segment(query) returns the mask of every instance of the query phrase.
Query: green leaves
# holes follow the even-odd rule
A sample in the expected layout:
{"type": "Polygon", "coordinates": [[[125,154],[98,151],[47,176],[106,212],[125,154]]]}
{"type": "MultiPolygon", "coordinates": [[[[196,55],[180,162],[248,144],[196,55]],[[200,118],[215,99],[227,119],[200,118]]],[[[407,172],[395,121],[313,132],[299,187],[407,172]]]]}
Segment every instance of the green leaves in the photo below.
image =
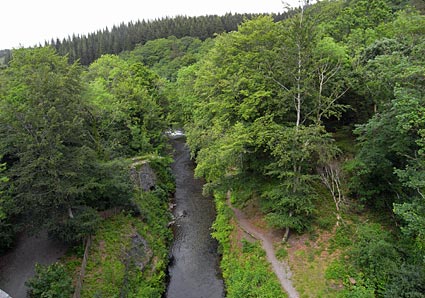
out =
{"type": "Polygon", "coordinates": [[[66,58],[57,56],[52,49],[46,48],[16,50],[10,67],[5,71],[6,81],[3,91],[4,96],[0,102],[1,107],[0,120],[1,125],[0,129],[2,153],[16,160],[9,170],[15,198],[21,209],[31,214],[30,219],[39,229],[49,220],[55,220],[67,213],[67,209],[77,204],[87,184],[91,179],[85,176],[93,163],[86,118],[87,116],[85,107],[81,100],[82,85],[80,81],[81,68],[77,65],[68,65],[66,58]]]}
{"type": "Polygon", "coordinates": [[[205,177],[208,182],[219,182],[222,178],[240,175],[244,170],[244,156],[248,153],[248,149],[252,143],[252,141],[247,129],[243,124],[238,122],[221,138],[218,138],[212,143],[208,147],[200,149],[197,156],[198,164],[195,171],[195,175],[199,177],[205,177]]]}
{"type": "Polygon", "coordinates": [[[73,291],[72,283],[72,279],[69,274],[66,270],[64,266],[58,263],[55,263],[49,266],[44,266],[36,263],[35,270],[35,276],[33,277],[26,283],[29,289],[29,297],[34,298],[42,297],[45,298],[51,298],[68,297],[72,295],[73,291]]]}
{"type": "Polygon", "coordinates": [[[8,182],[9,179],[6,175],[5,177],[3,173],[5,169],[5,164],[0,164],[0,221],[5,219],[6,218],[6,214],[4,208],[4,204],[6,199],[3,194],[3,187],[4,183],[8,182]]]}
{"type": "MultiPolygon", "coordinates": [[[[270,201],[270,218],[281,227],[285,224],[300,230],[306,226],[301,223],[303,217],[309,216],[313,208],[310,184],[315,179],[313,172],[319,159],[332,154],[331,140],[321,125],[324,118],[338,117],[347,106],[338,103],[338,99],[345,93],[344,84],[339,72],[348,65],[347,49],[329,37],[322,38],[315,26],[312,16],[295,15],[293,19],[277,24],[269,17],[262,17],[243,23],[238,31],[218,36],[213,47],[206,57],[194,66],[181,72],[178,83],[185,91],[180,100],[188,115],[185,127],[189,143],[197,162],[196,175],[205,177],[210,186],[217,188],[223,185],[230,188],[237,187],[239,177],[250,176],[260,180],[272,179],[278,190],[287,189],[281,196],[264,193],[263,200],[270,201]]],[[[263,193],[263,185],[258,193],[263,193]]]]}
{"type": "Polygon", "coordinates": [[[126,156],[136,153],[146,153],[161,149],[162,139],[162,134],[166,126],[165,116],[166,102],[159,92],[160,86],[160,81],[158,77],[140,63],[129,62],[112,55],[105,55],[91,65],[86,76],[88,80],[88,90],[86,94],[94,109],[94,133],[96,137],[98,151],[103,155],[105,159],[118,156],[126,156]]]}

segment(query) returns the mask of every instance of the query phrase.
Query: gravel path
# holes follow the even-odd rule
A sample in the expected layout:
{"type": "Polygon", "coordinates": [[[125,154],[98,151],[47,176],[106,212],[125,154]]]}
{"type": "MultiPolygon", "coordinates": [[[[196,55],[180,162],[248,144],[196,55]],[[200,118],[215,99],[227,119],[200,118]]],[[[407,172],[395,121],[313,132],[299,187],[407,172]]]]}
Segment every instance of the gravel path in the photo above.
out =
{"type": "Polygon", "coordinates": [[[280,282],[282,287],[287,293],[290,298],[299,298],[299,295],[295,288],[293,287],[291,279],[290,279],[292,275],[289,267],[287,263],[278,260],[275,254],[273,243],[274,241],[271,233],[256,226],[252,224],[247,216],[240,210],[232,206],[229,201],[228,204],[233,211],[240,227],[246,232],[255,238],[261,241],[263,249],[265,250],[268,261],[271,263],[273,270],[278,278],[280,282]]]}

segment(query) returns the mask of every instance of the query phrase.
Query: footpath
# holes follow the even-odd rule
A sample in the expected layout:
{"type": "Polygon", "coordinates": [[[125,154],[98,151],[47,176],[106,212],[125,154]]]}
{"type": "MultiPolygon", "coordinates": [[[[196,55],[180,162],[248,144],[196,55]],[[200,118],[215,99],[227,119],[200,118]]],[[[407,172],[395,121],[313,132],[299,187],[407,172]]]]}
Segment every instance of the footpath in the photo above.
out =
{"type": "Polygon", "coordinates": [[[289,298],[299,298],[299,294],[293,286],[291,279],[292,274],[290,270],[289,266],[286,261],[279,261],[276,256],[273,244],[274,244],[275,240],[270,231],[261,228],[253,224],[247,216],[240,210],[232,206],[229,200],[227,202],[229,206],[233,211],[238,224],[241,229],[248,234],[256,239],[261,241],[262,246],[266,253],[267,260],[269,261],[272,266],[272,268],[279,280],[283,289],[287,292],[289,298]]]}

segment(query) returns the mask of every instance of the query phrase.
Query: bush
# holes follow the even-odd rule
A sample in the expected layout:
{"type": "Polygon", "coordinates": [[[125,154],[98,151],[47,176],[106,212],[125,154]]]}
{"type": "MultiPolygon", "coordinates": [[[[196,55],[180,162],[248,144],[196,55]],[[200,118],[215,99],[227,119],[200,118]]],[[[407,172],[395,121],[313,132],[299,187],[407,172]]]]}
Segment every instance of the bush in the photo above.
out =
{"type": "Polygon", "coordinates": [[[350,226],[346,225],[345,226],[341,226],[337,227],[336,232],[334,236],[331,240],[330,247],[331,250],[339,248],[344,248],[352,244],[352,239],[351,241],[353,231],[352,230],[350,226]]]}
{"type": "Polygon", "coordinates": [[[366,287],[364,286],[355,286],[348,292],[344,293],[343,297],[346,298],[375,298],[374,290],[366,287]]]}
{"type": "Polygon", "coordinates": [[[350,275],[348,271],[347,265],[342,262],[339,260],[334,260],[333,262],[329,264],[325,272],[325,278],[329,280],[343,280],[347,278],[350,275]]]}
{"type": "Polygon", "coordinates": [[[222,258],[220,265],[226,285],[227,295],[226,297],[231,298],[264,297],[287,297],[282,291],[280,284],[276,276],[272,272],[264,251],[258,241],[253,243],[242,239],[242,247],[240,248],[232,234],[234,227],[230,222],[232,217],[232,210],[225,204],[225,194],[216,194],[215,199],[217,212],[217,216],[213,226],[213,231],[212,236],[219,241],[222,258]]]}
{"type": "Polygon", "coordinates": [[[425,298],[425,270],[423,266],[413,265],[403,265],[396,271],[392,277],[390,282],[385,292],[384,297],[389,298],[425,298]]]}
{"type": "Polygon", "coordinates": [[[73,218],[68,218],[64,221],[56,224],[49,229],[49,235],[66,243],[73,244],[83,240],[86,237],[95,233],[100,223],[101,219],[96,210],[89,207],[85,207],[75,213],[73,218]]]}
{"type": "Polygon", "coordinates": [[[0,218],[0,253],[4,252],[6,250],[11,247],[15,240],[15,235],[16,231],[15,230],[15,226],[7,221],[8,220],[1,220],[0,218]]]}
{"type": "Polygon", "coordinates": [[[45,266],[38,264],[35,265],[35,276],[27,281],[26,284],[29,289],[28,292],[29,297],[34,298],[63,298],[70,297],[73,292],[72,283],[72,279],[66,271],[64,266],[58,263],[55,263],[49,266],[45,266]]]}
{"type": "Polygon", "coordinates": [[[389,233],[381,228],[381,226],[377,224],[370,224],[359,227],[357,239],[351,251],[351,256],[355,266],[364,273],[367,280],[372,283],[378,293],[382,294],[390,278],[396,271],[400,263],[400,256],[395,248],[389,233]]]}

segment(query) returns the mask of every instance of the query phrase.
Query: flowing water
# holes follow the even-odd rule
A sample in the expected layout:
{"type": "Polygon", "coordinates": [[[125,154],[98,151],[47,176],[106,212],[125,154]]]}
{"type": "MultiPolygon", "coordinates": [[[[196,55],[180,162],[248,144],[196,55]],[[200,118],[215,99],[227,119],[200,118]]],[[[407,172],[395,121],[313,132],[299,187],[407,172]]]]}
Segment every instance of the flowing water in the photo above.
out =
{"type": "Polygon", "coordinates": [[[174,227],[175,237],[172,249],[172,261],[169,267],[169,282],[166,298],[221,298],[225,296],[224,285],[218,266],[219,262],[219,257],[217,253],[217,242],[210,236],[212,224],[216,215],[213,199],[202,196],[203,181],[194,178],[194,165],[190,158],[190,154],[183,137],[175,136],[170,139],[175,151],[172,169],[176,179],[175,207],[174,214],[177,220],[174,227]]]}
{"type": "Polygon", "coordinates": [[[46,232],[42,232],[39,236],[31,236],[21,235],[18,240],[16,246],[9,252],[5,255],[0,257],[0,288],[9,294],[12,298],[25,298],[27,289],[25,285],[25,281],[34,275],[34,266],[36,262],[45,265],[50,264],[54,262],[65,253],[66,247],[58,242],[55,241],[48,238],[46,232]]]}

